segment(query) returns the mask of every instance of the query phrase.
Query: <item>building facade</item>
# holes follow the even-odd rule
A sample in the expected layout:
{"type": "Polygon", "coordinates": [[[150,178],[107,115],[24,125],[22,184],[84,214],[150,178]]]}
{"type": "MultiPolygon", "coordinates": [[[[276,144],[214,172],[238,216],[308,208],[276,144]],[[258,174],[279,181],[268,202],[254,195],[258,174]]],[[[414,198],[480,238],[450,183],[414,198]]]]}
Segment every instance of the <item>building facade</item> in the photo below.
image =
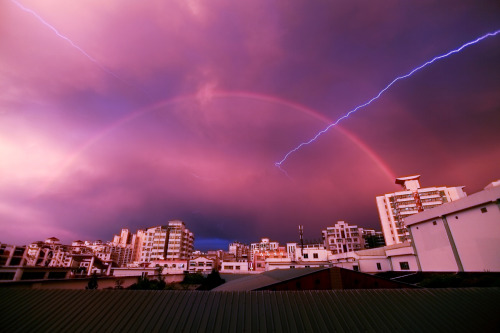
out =
{"type": "Polygon", "coordinates": [[[188,260],[193,251],[194,243],[194,235],[185,226],[184,222],[176,220],[172,221],[169,221],[168,225],[149,228],[145,230],[141,250],[140,262],[150,262],[154,260],[188,260]]]}
{"type": "Polygon", "coordinates": [[[413,248],[409,242],[376,248],[331,255],[329,257],[329,262],[334,266],[370,274],[373,274],[390,271],[405,272],[414,272],[418,271],[417,259],[413,248]]]}
{"type": "Polygon", "coordinates": [[[262,238],[260,242],[258,243],[251,243],[250,248],[250,262],[254,262],[254,254],[257,253],[264,253],[267,251],[277,251],[280,246],[279,247],[279,242],[271,242],[269,238],[262,238]]]}
{"type": "Polygon", "coordinates": [[[415,250],[421,271],[472,272],[481,272],[488,271],[500,273],[500,180],[489,184],[484,190],[461,199],[411,217],[407,218],[407,227],[413,240],[412,244],[415,250]]]}
{"type": "Polygon", "coordinates": [[[379,214],[382,230],[387,245],[396,244],[409,241],[409,234],[406,228],[405,219],[410,216],[433,208],[449,202],[463,198],[467,195],[463,190],[463,186],[455,187],[439,187],[421,188],[419,181],[420,175],[416,175],[405,177],[397,178],[395,183],[402,186],[404,190],[375,197],[379,214]]]}
{"type": "Polygon", "coordinates": [[[364,249],[363,229],[355,225],[350,225],[343,221],[339,221],[333,226],[327,227],[327,229],[322,231],[322,235],[325,248],[329,250],[333,254],[343,253],[353,251],[364,249]]]}

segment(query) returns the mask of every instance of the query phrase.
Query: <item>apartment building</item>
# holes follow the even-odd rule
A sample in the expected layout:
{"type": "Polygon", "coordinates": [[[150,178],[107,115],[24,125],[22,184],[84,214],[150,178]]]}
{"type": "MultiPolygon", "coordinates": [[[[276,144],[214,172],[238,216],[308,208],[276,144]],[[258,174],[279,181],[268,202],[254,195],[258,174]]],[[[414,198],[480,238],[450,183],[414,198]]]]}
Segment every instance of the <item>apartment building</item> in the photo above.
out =
{"type": "Polygon", "coordinates": [[[177,220],[169,221],[168,225],[149,228],[145,230],[141,249],[140,262],[150,262],[154,260],[188,260],[194,248],[194,235],[185,226],[184,222],[177,220]]]}
{"type": "Polygon", "coordinates": [[[365,244],[363,236],[363,228],[360,228],[356,225],[350,225],[344,221],[339,221],[333,226],[327,227],[326,230],[322,230],[322,235],[325,248],[329,250],[333,254],[344,253],[363,249],[365,244]]]}
{"type": "Polygon", "coordinates": [[[278,250],[279,246],[279,242],[271,242],[269,238],[262,238],[260,242],[256,243],[251,243],[250,248],[250,260],[248,261],[253,262],[254,260],[254,253],[258,252],[262,253],[263,252],[270,251],[274,251],[278,250]]]}
{"type": "Polygon", "coordinates": [[[376,197],[377,206],[386,244],[389,245],[401,243],[409,240],[409,235],[404,222],[405,218],[410,216],[436,207],[448,202],[457,200],[466,197],[466,193],[463,190],[463,186],[453,187],[435,187],[421,188],[419,180],[421,175],[414,175],[412,176],[397,178],[395,183],[402,186],[403,190],[398,192],[390,193],[376,197]]]}
{"type": "Polygon", "coordinates": [[[203,256],[198,256],[194,258],[189,261],[189,272],[192,273],[197,273],[195,272],[207,274],[211,272],[213,269],[217,269],[217,261],[216,259],[207,257],[202,255],[203,256]]]}
{"type": "Polygon", "coordinates": [[[231,243],[230,243],[228,247],[228,253],[233,254],[236,261],[244,259],[248,259],[248,254],[250,250],[249,246],[245,244],[236,241],[231,243]]]}
{"type": "Polygon", "coordinates": [[[7,244],[0,243],[0,267],[15,266],[23,266],[25,263],[25,258],[24,256],[26,248],[25,246],[19,246],[7,244]]]}
{"type": "Polygon", "coordinates": [[[376,248],[385,246],[385,240],[382,231],[376,231],[372,229],[364,229],[363,227],[363,231],[364,247],[365,249],[376,248]]]}

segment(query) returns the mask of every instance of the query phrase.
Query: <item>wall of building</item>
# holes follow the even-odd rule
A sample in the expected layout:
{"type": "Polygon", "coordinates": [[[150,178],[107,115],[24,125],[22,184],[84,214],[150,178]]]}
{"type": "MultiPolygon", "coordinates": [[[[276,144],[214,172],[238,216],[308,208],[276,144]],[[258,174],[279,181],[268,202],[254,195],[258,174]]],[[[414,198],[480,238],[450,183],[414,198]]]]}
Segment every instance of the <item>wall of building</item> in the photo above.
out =
{"type": "Polygon", "coordinates": [[[447,220],[462,264],[465,271],[483,271],[487,270],[494,271],[500,271],[500,204],[490,202],[489,204],[480,206],[475,208],[447,216],[447,220]],[[486,212],[482,213],[482,209],[486,209],[486,212]]]}
{"type": "Polygon", "coordinates": [[[247,274],[249,271],[248,266],[248,262],[222,262],[221,265],[221,270],[218,272],[222,273],[243,274],[247,274]]]}
{"type": "Polygon", "coordinates": [[[411,217],[407,222],[412,235],[422,271],[448,271],[452,272],[463,271],[470,272],[493,271],[500,271],[500,211],[500,186],[495,186],[496,183],[492,183],[483,190],[461,199],[411,217]]]}
{"type": "Polygon", "coordinates": [[[391,266],[391,262],[389,258],[385,257],[380,257],[365,257],[358,259],[359,271],[367,273],[372,274],[383,272],[390,271],[392,270],[391,266]]]}
{"type": "Polygon", "coordinates": [[[455,260],[453,252],[442,219],[439,218],[421,223],[417,226],[411,227],[411,231],[413,239],[414,240],[422,271],[455,272],[459,270],[458,266],[455,260]]]}

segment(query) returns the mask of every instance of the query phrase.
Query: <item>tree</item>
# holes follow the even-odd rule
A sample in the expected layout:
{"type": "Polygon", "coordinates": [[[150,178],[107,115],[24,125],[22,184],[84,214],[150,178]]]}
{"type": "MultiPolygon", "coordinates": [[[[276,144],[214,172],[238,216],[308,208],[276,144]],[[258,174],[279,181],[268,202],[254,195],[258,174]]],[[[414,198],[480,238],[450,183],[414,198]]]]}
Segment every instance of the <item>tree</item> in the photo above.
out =
{"type": "Polygon", "coordinates": [[[98,287],[98,281],[96,273],[94,272],[92,276],[89,281],[87,286],[86,289],[91,289],[91,290],[99,288],[98,287]]]}
{"type": "Polygon", "coordinates": [[[210,273],[202,284],[198,289],[199,290],[210,290],[226,282],[225,281],[225,280],[221,278],[219,272],[214,269],[213,269],[211,273],[210,273]]]}

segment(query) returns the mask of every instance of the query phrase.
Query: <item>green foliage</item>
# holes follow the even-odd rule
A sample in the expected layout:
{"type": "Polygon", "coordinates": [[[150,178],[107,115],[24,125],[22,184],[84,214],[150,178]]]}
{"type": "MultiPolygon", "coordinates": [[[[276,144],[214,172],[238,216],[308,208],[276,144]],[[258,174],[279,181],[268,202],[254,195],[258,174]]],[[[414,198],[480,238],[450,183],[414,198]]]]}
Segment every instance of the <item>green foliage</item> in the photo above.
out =
{"type": "Polygon", "coordinates": [[[197,290],[210,290],[226,282],[225,281],[225,280],[221,278],[219,272],[213,269],[212,271],[203,282],[199,289],[197,290]]]}
{"type": "Polygon", "coordinates": [[[87,289],[91,290],[99,288],[98,287],[98,282],[96,273],[94,272],[88,283],[88,284],[86,288],[87,289]]]}
{"type": "Polygon", "coordinates": [[[163,276],[159,275],[158,279],[150,280],[147,276],[141,277],[139,277],[139,279],[137,283],[130,286],[128,289],[137,290],[164,290],[166,287],[166,283],[163,276]]]}
{"type": "Polygon", "coordinates": [[[186,273],[185,272],[183,281],[180,283],[184,285],[195,284],[202,284],[205,280],[205,279],[201,273],[186,273]]]}

